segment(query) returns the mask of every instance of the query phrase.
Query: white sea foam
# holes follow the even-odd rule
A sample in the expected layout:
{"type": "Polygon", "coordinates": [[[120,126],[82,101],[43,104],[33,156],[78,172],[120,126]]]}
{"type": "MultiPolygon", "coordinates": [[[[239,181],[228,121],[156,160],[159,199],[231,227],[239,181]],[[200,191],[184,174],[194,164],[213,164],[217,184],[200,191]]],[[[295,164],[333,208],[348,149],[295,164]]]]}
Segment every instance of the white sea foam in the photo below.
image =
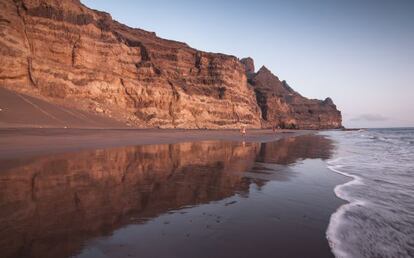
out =
{"type": "MultiPolygon", "coordinates": [[[[352,178],[352,180],[342,185],[339,185],[335,187],[334,191],[336,195],[342,199],[346,200],[350,202],[355,202],[358,200],[353,200],[352,197],[347,194],[347,191],[343,191],[344,187],[355,185],[362,185],[364,184],[362,178],[356,175],[354,175],[344,172],[340,170],[343,166],[344,165],[329,165],[333,163],[334,162],[329,162],[328,161],[328,169],[344,176],[352,178]]],[[[364,202],[360,201],[358,201],[362,203],[364,202]]]]}
{"type": "Polygon", "coordinates": [[[414,130],[404,129],[406,130],[371,130],[360,132],[341,132],[327,133],[337,144],[336,156],[326,163],[329,169],[345,176],[350,177],[350,181],[342,185],[338,185],[334,190],[336,195],[350,203],[341,206],[331,217],[327,232],[327,237],[332,250],[336,257],[346,258],[351,257],[414,257],[414,197],[414,149],[411,143],[414,139],[414,130]]]}
{"type": "MultiPolygon", "coordinates": [[[[352,180],[342,185],[339,185],[335,187],[334,191],[337,196],[342,199],[349,201],[351,203],[343,205],[337,209],[335,213],[331,215],[330,221],[327,232],[327,238],[330,246],[333,252],[336,257],[345,258],[352,257],[348,255],[348,254],[345,246],[341,246],[341,240],[335,235],[339,233],[338,228],[347,209],[352,209],[352,206],[365,205],[365,201],[352,200],[352,197],[348,195],[346,191],[341,190],[346,186],[359,185],[363,184],[362,180],[360,177],[353,175],[340,171],[340,168],[344,166],[340,165],[328,165],[328,168],[333,171],[342,175],[352,178],[352,180]]],[[[327,163],[334,163],[341,160],[343,158],[339,158],[327,163]]]]}

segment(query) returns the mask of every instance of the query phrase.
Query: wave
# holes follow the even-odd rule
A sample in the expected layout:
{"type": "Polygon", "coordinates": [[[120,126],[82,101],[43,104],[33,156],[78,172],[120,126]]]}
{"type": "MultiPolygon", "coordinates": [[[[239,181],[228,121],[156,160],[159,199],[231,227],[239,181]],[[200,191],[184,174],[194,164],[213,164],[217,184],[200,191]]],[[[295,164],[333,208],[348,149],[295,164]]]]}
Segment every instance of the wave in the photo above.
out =
{"type": "Polygon", "coordinates": [[[332,251],[336,257],[346,258],[351,257],[414,257],[414,200],[411,196],[414,196],[414,168],[413,164],[414,158],[414,149],[411,143],[414,139],[414,130],[369,130],[358,132],[333,132],[325,133],[337,143],[335,159],[327,161],[327,167],[332,171],[350,178],[347,183],[336,186],[334,190],[336,196],[348,202],[340,207],[331,216],[326,235],[332,251]]]}
{"type": "MultiPolygon", "coordinates": [[[[351,209],[355,206],[361,206],[366,204],[366,202],[358,200],[353,200],[351,196],[347,194],[347,192],[342,190],[345,186],[360,185],[364,184],[361,178],[357,176],[344,172],[340,171],[340,168],[344,166],[340,165],[328,165],[328,169],[344,176],[352,178],[352,180],[342,185],[339,185],[335,187],[334,191],[337,197],[338,197],[349,202],[348,204],[345,204],[339,207],[335,213],[331,215],[331,216],[327,231],[326,233],[329,244],[336,258],[337,257],[346,258],[351,257],[348,253],[345,246],[341,245],[342,241],[340,239],[337,235],[340,231],[338,229],[340,226],[346,211],[351,209]]],[[[333,161],[331,162],[339,161],[340,158],[333,161]]]]}

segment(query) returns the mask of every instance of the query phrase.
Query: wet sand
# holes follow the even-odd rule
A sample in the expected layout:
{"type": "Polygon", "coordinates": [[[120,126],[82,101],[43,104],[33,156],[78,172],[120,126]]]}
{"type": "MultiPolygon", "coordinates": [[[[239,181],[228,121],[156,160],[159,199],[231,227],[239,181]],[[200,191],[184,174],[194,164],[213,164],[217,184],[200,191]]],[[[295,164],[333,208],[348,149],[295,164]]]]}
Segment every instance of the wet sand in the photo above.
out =
{"type": "Polygon", "coordinates": [[[59,128],[0,128],[0,159],[19,157],[36,156],[54,153],[58,153],[91,149],[150,144],[169,144],[182,142],[212,140],[231,141],[260,142],[265,142],[274,141],[285,137],[315,133],[314,131],[298,130],[279,130],[276,134],[270,130],[248,130],[246,136],[242,137],[238,130],[189,130],[139,129],[77,129],[69,128],[65,129],[59,128]]]}
{"type": "MultiPolygon", "coordinates": [[[[243,144],[237,131],[207,131],[202,133],[195,131],[166,131],[148,130],[128,131],[125,135],[116,130],[98,132],[86,130],[66,131],[58,129],[53,133],[49,130],[10,131],[1,133],[14,141],[22,138],[12,157],[4,155],[0,162],[0,257],[225,257],[333,257],[326,238],[326,231],[330,216],[343,202],[334,195],[333,188],[347,179],[326,169],[325,160],[330,158],[334,149],[334,143],[324,137],[306,132],[298,132],[275,135],[268,131],[250,132],[243,144]],[[117,135],[122,144],[133,145],[137,142],[149,145],[96,149],[99,144],[106,146],[117,143],[108,137],[117,135]],[[65,146],[56,149],[49,145],[58,142],[65,146]],[[23,152],[25,144],[34,148],[23,152]],[[42,143],[40,152],[34,143],[42,143]],[[26,144],[24,138],[32,140],[26,144]]],[[[8,152],[2,146],[3,154],[8,152]]]]}

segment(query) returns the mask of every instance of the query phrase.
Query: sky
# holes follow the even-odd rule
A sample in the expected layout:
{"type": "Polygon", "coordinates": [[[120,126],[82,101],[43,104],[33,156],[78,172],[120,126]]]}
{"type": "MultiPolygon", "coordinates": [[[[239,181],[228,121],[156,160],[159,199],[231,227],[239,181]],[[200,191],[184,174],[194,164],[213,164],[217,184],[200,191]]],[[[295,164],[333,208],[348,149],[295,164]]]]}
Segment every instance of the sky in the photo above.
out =
{"type": "Polygon", "coordinates": [[[113,1],[81,0],[88,7],[110,13],[114,19],[129,26],[155,32],[160,37],[184,42],[199,50],[229,54],[240,58],[251,56],[255,61],[257,71],[263,64],[282,80],[286,80],[291,87],[306,97],[322,99],[330,96],[342,113],[344,126],[349,127],[395,127],[414,126],[414,0],[292,0],[288,1],[200,0],[121,0],[113,1]]]}

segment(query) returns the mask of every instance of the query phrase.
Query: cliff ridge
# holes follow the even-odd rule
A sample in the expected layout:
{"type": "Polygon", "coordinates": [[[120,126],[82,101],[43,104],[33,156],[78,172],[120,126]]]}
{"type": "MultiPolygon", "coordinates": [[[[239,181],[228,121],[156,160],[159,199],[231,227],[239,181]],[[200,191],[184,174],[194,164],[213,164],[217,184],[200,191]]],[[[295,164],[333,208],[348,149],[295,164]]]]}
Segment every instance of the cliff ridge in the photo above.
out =
{"type": "MultiPolygon", "coordinates": [[[[144,128],[239,128],[243,126],[250,128],[266,127],[273,118],[266,120],[267,115],[262,116],[264,110],[277,112],[278,108],[272,107],[265,109],[263,103],[258,102],[258,94],[266,94],[265,87],[272,87],[275,83],[260,83],[262,75],[266,80],[275,80],[269,75],[263,76],[261,72],[255,73],[253,59],[240,60],[233,56],[223,54],[203,52],[190,47],[185,43],[159,38],[155,33],[129,27],[113,20],[110,14],[90,9],[76,0],[5,0],[0,2],[0,86],[41,99],[48,102],[93,113],[116,120],[128,126],[144,128]],[[253,86],[247,81],[252,81],[260,86],[253,86]],[[245,64],[251,65],[247,71],[245,64]]],[[[321,126],[308,126],[313,120],[308,123],[301,123],[305,127],[338,127],[341,123],[325,123],[321,126]]]]}

